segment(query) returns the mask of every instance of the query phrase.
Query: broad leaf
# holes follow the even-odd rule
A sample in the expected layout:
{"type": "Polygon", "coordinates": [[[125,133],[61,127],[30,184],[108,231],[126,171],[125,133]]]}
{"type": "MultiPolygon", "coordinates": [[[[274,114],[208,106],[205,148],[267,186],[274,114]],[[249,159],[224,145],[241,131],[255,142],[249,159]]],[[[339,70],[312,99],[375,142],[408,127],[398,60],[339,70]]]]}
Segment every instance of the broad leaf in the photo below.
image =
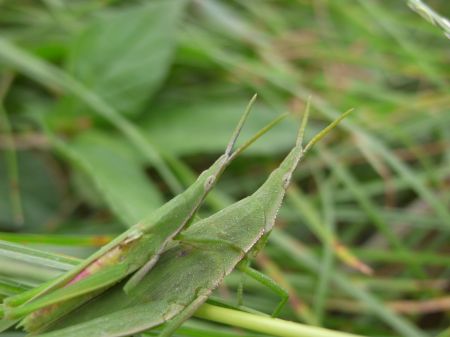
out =
{"type": "Polygon", "coordinates": [[[131,146],[120,136],[103,133],[99,131],[84,132],[68,145],[66,149],[71,157],[80,163],[84,171],[93,179],[98,190],[106,201],[111,210],[126,224],[131,225],[135,223],[162,204],[162,197],[151,181],[146,175],[139,159],[131,146]]]}
{"type": "MultiPolygon", "coordinates": [[[[153,1],[139,5],[127,7],[117,7],[114,11],[96,18],[78,38],[72,44],[68,59],[68,67],[69,73],[83,83],[121,113],[128,114],[135,114],[141,110],[143,106],[160,86],[166,75],[171,64],[175,45],[176,27],[181,15],[185,2],[181,0],[167,0],[163,1],[153,1]]],[[[77,114],[85,112],[85,107],[76,98],[68,97],[62,101],[63,110],[70,112],[77,114]]]]}

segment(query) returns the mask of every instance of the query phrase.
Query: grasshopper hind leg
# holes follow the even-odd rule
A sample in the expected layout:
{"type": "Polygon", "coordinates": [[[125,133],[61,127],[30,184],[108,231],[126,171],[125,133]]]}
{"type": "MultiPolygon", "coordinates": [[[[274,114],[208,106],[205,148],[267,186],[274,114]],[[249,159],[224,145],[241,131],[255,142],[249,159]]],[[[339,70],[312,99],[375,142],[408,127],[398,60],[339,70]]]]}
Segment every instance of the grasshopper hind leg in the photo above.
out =
{"type": "Polygon", "coordinates": [[[277,306],[272,313],[272,317],[278,316],[281,310],[286,303],[289,297],[288,292],[272,279],[268,276],[252,268],[247,263],[243,263],[239,265],[238,269],[244,273],[248,276],[252,278],[268,288],[278,295],[281,299],[277,306]]]}

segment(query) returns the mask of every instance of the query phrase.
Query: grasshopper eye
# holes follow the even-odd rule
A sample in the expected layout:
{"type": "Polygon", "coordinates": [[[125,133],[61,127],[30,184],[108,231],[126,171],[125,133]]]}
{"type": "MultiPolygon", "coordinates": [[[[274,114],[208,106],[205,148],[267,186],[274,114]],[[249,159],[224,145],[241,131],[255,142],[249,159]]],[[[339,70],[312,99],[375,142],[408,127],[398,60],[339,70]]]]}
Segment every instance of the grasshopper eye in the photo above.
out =
{"type": "Polygon", "coordinates": [[[206,180],[204,184],[204,186],[205,190],[209,190],[213,185],[216,179],[216,176],[212,175],[213,176],[209,176],[206,180]]]}

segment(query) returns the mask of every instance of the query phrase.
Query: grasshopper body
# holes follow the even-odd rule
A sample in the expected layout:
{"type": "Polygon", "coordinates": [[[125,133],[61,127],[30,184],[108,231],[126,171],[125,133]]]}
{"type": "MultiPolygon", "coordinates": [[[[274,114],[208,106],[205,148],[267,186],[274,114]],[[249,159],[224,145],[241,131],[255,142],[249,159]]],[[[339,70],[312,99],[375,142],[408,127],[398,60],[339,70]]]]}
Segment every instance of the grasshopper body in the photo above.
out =
{"type": "Polygon", "coordinates": [[[271,231],[292,175],[299,161],[307,150],[341,120],[345,114],[321,132],[304,148],[301,143],[306,117],[304,120],[297,143],[278,168],[274,170],[264,184],[253,194],[207,218],[194,223],[181,234],[179,244],[166,251],[151,272],[147,274],[140,284],[127,295],[121,290],[121,286],[111,289],[106,295],[102,295],[49,327],[50,332],[44,333],[40,337],[53,337],[104,336],[113,337],[130,335],[167,323],[160,336],[170,336],[183,321],[190,317],[220,283],[271,231]]]}
{"type": "MultiPolygon", "coordinates": [[[[136,286],[145,275],[154,265],[167,245],[191,220],[205,197],[212,188],[225,168],[242,148],[232,152],[235,142],[255,100],[256,95],[250,102],[233,134],[225,152],[213,165],[203,172],[191,186],[154,212],[147,218],[120,235],[84,261],[78,266],[64,274],[55,280],[42,286],[9,298],[5,300],[5,318],[14,319],[28,315],[22,323],[28,330],[37,330],[66,314],[88,300],[94,297],[132,273],[136,272],[123,287],[126,292],[136,286]]],[[[267,130],[265,130],[244,145],[246,147],[267,130]]]]}
{"type": "Polygon", "coordinates": [[[202,173],[194,184],[190,186],[187,190],[164,205],[145,220],[137,224],[108,244],[77,267],[63,275],[54,282],[35,295],[33,289],[30,293],[34,298],[38,295],[45,294],[26,304],[16,307],[10,306],[25,298],[25,294],[21,294],[6,301],[6,312],[9,318],[16,318],[34,311],[25,321],[26,325],[33,329],[39,328],[44,322],[39,318],[44,315],[46,324],[52,315],[54,320],[60,315],[52,311],[52,305],[60,302],[63,297],[67,302],[62,302],[63,311],[58,310],[62,315],[96,295],[100,292],[141,268],[143,272],[150,270],[167,244],[190,220],[206,195],[213,185],[215,180],[228,163],[228,156],[223,155],[208,169],[202,173]],[[42,308],[42,312],[35,311],[42,308]]]}

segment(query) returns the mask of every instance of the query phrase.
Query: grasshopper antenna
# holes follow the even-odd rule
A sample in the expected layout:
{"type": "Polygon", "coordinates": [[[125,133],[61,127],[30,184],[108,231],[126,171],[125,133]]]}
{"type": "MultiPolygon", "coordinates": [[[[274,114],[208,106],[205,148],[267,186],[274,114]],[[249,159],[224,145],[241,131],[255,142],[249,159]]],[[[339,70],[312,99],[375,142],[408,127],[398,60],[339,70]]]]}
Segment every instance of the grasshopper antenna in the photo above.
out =
{"type": "Polygon", "coordinates": [[[273,120],[271,122],[261,129],[242,145],[231,154],[230,159],[231,160],[249,147],[257,140],[263,135],[283,120],[288,116],[288,113],[284,113],[273,120]]]}
{"type": "Polygon", "coordinates": [[[332,130],[334,128],[345,118],[355,109],[351,108],[345,112],[335,120],[317,134],[311,139],[305,147],[304,150],[305,153],[313,146],[332,130]]]}
{"type": "Polygon", "coordinates": [[[309,119],[310,109],[311,96],[309,96],[307,101],[305,110],[304,114],[302,118],[301,125],[299,129],[297,138],[296,142],[296,146],[302,146],[305,132],[306,127],[309,119]]]}
{"type": "Polygon", "coordinates": [[[244,124],[247,119],[257,97],[257,93],[256,95],[255,93],[249,102],[244,113],[239,121],[237,126],[234,131],[232,136],[228,144],[226,149],[225,154],[227,157],[231,157],[230,156],[241,131],[244,124]]]}

